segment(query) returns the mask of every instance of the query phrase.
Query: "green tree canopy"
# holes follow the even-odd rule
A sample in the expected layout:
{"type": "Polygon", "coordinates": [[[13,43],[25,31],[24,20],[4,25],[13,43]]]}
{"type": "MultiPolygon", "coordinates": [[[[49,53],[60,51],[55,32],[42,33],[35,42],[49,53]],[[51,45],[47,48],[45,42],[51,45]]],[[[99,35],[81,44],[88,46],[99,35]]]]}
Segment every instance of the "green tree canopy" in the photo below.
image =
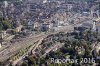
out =
{"type": "Polygon", "coordinates": [[[6,20],[5,19],[2,23],[3,25],[3,29],[6,30],[9,28],[12,28],[12,26],[10,22],[6,20]]]}
{"type": "Polygon", "coordinates": [[[12,28],[13,25],[8,21],[10,20],[7,20],[2,17],[0,17],[0,32],[2,30],[6,30],[10,28],[12,28]]]}

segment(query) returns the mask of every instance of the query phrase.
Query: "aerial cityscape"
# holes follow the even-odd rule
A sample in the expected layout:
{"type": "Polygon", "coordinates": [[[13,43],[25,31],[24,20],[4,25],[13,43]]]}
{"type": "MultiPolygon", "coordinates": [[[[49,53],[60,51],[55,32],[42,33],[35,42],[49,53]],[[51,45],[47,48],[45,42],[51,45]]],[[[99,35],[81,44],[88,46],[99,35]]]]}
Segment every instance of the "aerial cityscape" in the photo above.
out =
{"type": "Polygon", "coordinates": [[[0,66],[100,66],[100,0],[0,0],[0,66]]]}

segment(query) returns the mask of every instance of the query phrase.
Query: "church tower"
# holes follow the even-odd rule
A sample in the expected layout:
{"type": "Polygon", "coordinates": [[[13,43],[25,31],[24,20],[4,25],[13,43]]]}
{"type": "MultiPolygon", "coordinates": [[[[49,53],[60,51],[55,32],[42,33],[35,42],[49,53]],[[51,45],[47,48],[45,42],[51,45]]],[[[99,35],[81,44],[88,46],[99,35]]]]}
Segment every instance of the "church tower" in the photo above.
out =
{"type": "Polygon", "coordinates": [[[96,23],[97,22],[93,21],[93,26],[92,30],[95,31],[96,31],[96,23]]]}
{"type": "Polygon", "coordinates": [[[43,0],[43,3],[47,3],[47,0],[43,0]]]}

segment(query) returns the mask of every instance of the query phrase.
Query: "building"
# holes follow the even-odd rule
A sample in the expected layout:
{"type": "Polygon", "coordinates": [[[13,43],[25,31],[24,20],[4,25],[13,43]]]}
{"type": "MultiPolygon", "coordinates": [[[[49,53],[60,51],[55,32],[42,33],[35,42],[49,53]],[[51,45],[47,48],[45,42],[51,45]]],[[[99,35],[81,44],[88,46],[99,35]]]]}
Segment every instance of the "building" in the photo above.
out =
{"type": "Polygon", "coordinates": [[[91,12],[90,16],[93,18],[99,18],[100,17],[99,14],[99,10],[93,11],[95,10],[91,10],[91,12]]]}
{"type": "Polygon", "coordinates": [[[35,22],[34,24],[34,28],[40,27],[41,25],[39,22],[35,22]]]}
{"type": "Polygon", "coordinates": [[[21,25],[19,26],[15,29],[16,32],[20,32],[23,26],[21,25]]]}
{"type": "Polygon", "coordinates": [[[88,29],[92,29],[92,31],[96,31],[96,22],[91,20],[90,20],[88,21],[87,21],[81,24],[83,25],[80,26],[85,27],[88,29]]]}
{"type": "Polygon", "coordinates": [[[2,39],[7,36],[7,35],[6,31],[1,31],[0,34],[0,39],[2,39]]]}
{"type": "Polygon", "coordinates": [[[96,24],[96,28],[99,33],[100,33],[100,22],[97,22],[96,24]]]}
{"type": "Polygon", "coordinates": [[[0,49],[2,47],[0,42],[0,49]]]}
{"type": "Polygon", "coordinates": [[[28,0],[30,4],[31,3],[35,3],[40,4],[38,3],[43,3],[44,0],[28,0]]]}
{"type": "Polygon", "coordinates": [[[42,25],[41,29],[42,27],[42,31],[50,31],[48,30],[52,29],[53,25],[52,23],[48,24],[50,23],[46,23],[42,24],[42,25]]]}
{"type": "Polygon", "coordinates": [[[47,3],[47,0],[43,0],[43,3],[47,3]]]}
{"type": "Polygon", "coordinates": [[[93,22],[93,26],[92,30],[95,31],[96,31],[96,24],[94,20],[93,22]]]}
{"type": "Polygon", "coordinates": [[[84,16],[88,17],[90,14],[90,12],[88,11],[84,11],[82,14],[82,16],[84,16]]]}
{"type": "Polygon", "coordinates": [[[4,4],[5,8],[8,7],[8,1],[4,1],[4,4]]]}
{"type": "Polygon", "coordinates": [[[72,9],[73,5],[71,4],[67,4],[68,11],[70,11],[72,9]]]}
{"type": "Polygon", "coordinates": [[[33,29],[34,29],[34,22],[30,21],[28,23],[28,28],[33,29]]]}

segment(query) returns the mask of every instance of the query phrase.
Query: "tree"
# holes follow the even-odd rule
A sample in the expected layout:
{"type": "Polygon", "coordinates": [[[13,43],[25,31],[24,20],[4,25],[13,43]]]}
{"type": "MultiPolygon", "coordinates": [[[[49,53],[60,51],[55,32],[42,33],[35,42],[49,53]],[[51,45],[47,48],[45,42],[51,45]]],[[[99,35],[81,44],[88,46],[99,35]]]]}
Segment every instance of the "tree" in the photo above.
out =
{"type": "Polygon", "coordinates": [[[29,64],[24,61],[21,66],[29,66],[27,65],[29,64]]]}
{"type": "Polygon", "coordinates": [[[2,23],[3,25],[3,29],[6,30],[9,28],[12,28],[12,26],[10,22],[6,20],[5,19],[2,23]]]}
{"type": "Polygon", "coordinates": [[[0,32],[3,28],[3,26],[1,22],[0,25],[0,32]]]}
{"type": "Polygon", "coordinates": [[[3,64],[4,63],[0,62],[0,66],[3,66],[3,64]]]}

